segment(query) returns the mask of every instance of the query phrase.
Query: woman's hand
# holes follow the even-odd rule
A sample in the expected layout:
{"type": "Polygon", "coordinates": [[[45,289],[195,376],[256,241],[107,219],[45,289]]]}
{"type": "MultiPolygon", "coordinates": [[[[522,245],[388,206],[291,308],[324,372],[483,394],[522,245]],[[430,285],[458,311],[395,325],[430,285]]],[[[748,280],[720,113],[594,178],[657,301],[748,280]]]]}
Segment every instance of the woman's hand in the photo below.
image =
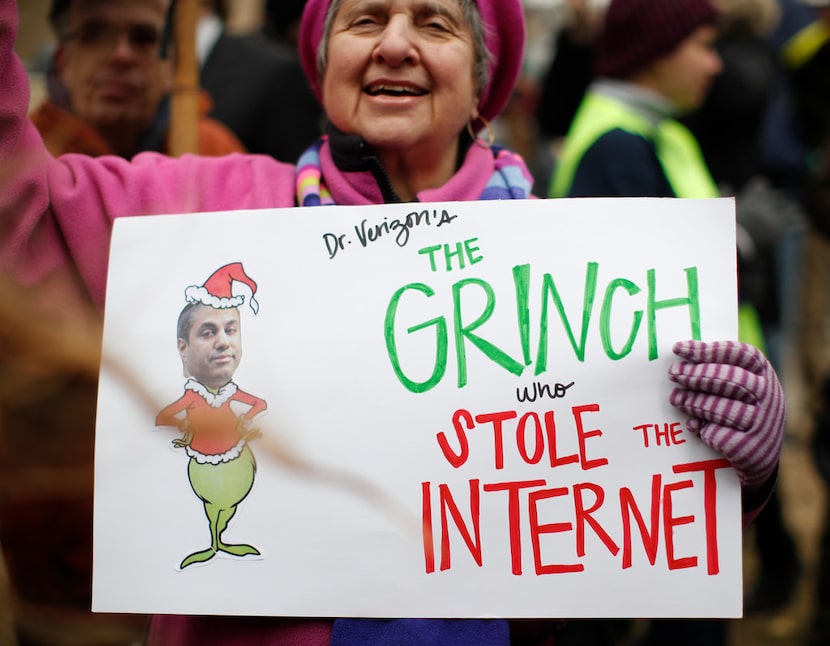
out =
{"type": "Polygon", "coordinates": [[[705,342],[699,341],[685,341],[674,344],[673,351],[681,359],[671,364],[669,378],[677,384],[670,394],[670,403],[690,416],[686,428],[700,437],[704,442],[727,458],[736,470],[743,487],[748,490],[755,490],[761,487],[775,471],[780,455],[784,432],[785,406],[783,391],[774,369],[764,355],[755,347],[736,341],[705,342]]]}

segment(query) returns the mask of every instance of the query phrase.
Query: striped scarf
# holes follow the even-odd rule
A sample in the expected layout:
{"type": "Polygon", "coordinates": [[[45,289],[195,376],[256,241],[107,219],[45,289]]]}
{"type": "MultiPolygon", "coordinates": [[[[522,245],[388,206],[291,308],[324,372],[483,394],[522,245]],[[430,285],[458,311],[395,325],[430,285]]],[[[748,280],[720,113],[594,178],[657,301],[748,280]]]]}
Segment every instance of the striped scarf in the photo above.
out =
{"type": "MultiPolygon", "coordinates": [[[[531,196],[532,179],[521,157],[515,153],[501,146],[493,146],[491,150],[494,160],[493,171],[483,191],[477,195],[471,195],[466,199],[475,200],[524,199],[531,196]]],[[[297,164],[296,191],[297,204],[304,206],[332,205],[336,203],[324,180],[321,167],[320,151],[328,136],[324,136],[302,154],[297,164]]],[[[362,180],[367,181],[371,174],[361,172],[362,180]]]]}

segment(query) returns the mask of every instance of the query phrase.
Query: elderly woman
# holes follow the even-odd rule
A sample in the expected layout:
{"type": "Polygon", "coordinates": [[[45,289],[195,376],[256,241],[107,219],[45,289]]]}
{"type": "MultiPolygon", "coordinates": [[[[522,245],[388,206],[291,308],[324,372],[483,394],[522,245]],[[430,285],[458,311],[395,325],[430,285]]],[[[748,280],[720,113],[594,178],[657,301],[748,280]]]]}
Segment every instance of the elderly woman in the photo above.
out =
{"type": "MultiPolygon", "coordinates": [[[[524,26],[521,0],[308,0],[302,23],[300,48],[304,67],[330,121],[329,132],[300,158],[297,169],[266,157],[238,155],[212,159],[189,156],[174,160],[148,152],[129,161],[113,158],[51,157],[26,117],[28,86],[24,69],[11,50],[17,25],[14,0],[0,0],[0,229],[0,267],[29,284],[70,285],[102,308],[106,277],[107,253],[113,218],[130,215],[328,204],[366,204],[413,200],[427,201],[529,198],[530,175],[518,155],[492,145],[489,123],[503,109],[517,80],[523,58],[524,26]]],[[[746,517],[761,507],[774,482],[783,433],[784,409],[779,381],[759,352],[741,344],[684,342],[675,349],[682,358],[672,366],[670,378],[678,383],[671,401],[694,419],[688,425],[732,462],[744,486],[746,517]]],[[[327,644],[510,644],[510,625],[503,620],[346,620],[324,621],[276,618],[164,617],[153,618],[150,643],[327,644]]]]}
{"type": "Polygon", "coordinates": [[[328,136],[301,157],[297,176],[302,205],[325,203],[362,204],[418,200],[425,201],[524,198],[530,194],[530,174],[519,157],[493,145],[489,121],[502,111],[518,78],[523,56],[524,24],[521,2],[485,0],[391,1],[369,3],[364,0],[311,0],[306,7],[300,31],[300,52],[304,68],[330,122],[328,136]],[[482,124],[491,139],[473,139],[482,124]]]}

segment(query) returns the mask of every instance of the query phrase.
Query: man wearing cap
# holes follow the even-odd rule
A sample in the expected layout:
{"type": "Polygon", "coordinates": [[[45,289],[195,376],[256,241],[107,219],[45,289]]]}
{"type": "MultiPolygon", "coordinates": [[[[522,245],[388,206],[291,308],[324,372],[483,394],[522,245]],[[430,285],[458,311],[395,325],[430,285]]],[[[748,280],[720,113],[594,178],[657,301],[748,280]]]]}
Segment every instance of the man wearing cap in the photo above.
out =
{"type": "Polygon", "coordinates": [[[659,197],[715,197],[719,194],[693,136],[675,118],[700,107],[713,79],[721,71],[722,63],[715,49],[717,10],[708,0],[611,0],[596,47],[595,69],[597,78],[590,86],[571,125],[555,169],[550,191],[550,197],[644,196],[659,197]]]}
{"type": "Polygon", "coordinates": [[[219,552],[237,556],[258,555],[259,551],[251,545],[225,543],[221,537],[237,508],[253,487],[256,464],[248,442],[260,435],[251,425],[253,418],[266,409],[266,402],[239,389],[232,379],[242,355],[239,307],[245,300],[244,296],[233,294],[232,286],[241,281],[251,292],[247,302],[255,314],[258,307],[253,297],[256,287],[238,262],[217,269],[203,286],[191,286],[186,290],[187,304],[180,314],[177,327],[178,347],[187,381],[184,395],[157,414],[156,426],[175,426],[185,435],[172,441],[175,447],[184,449],[189,457],[188,476],[192,489],[203,503],[210,529],[211,545],[184,558],[180,565],[182,569],[193,564],[210,560],[219,552]],[[239,416],[231,407],[231,403],[248,409],[239,416]]]}

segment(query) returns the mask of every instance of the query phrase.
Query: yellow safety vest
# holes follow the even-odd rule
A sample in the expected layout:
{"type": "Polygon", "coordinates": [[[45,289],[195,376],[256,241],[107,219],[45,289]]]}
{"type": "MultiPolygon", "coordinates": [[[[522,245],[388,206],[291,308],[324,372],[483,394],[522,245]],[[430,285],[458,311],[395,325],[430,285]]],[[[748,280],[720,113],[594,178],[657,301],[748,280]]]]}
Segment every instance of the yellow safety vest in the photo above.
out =
{"type": "Polygon", "coordinates": [[[562,151],[557,161],[549,193],[549,197],[566,197],[570,191],[576,171],[585,153],[601,136],[614,129],[620,129],[643,137],[654,144],[658,159],[672,189],[677,197],[694,198],[718,197],[719,193],[716,185],[709,172],[694,136],[681,123],[668,118],[655,125],[624,104],[612,98],[593,92],[588,92],[575,116],[574,121],[566,137],[562,151]]]}

